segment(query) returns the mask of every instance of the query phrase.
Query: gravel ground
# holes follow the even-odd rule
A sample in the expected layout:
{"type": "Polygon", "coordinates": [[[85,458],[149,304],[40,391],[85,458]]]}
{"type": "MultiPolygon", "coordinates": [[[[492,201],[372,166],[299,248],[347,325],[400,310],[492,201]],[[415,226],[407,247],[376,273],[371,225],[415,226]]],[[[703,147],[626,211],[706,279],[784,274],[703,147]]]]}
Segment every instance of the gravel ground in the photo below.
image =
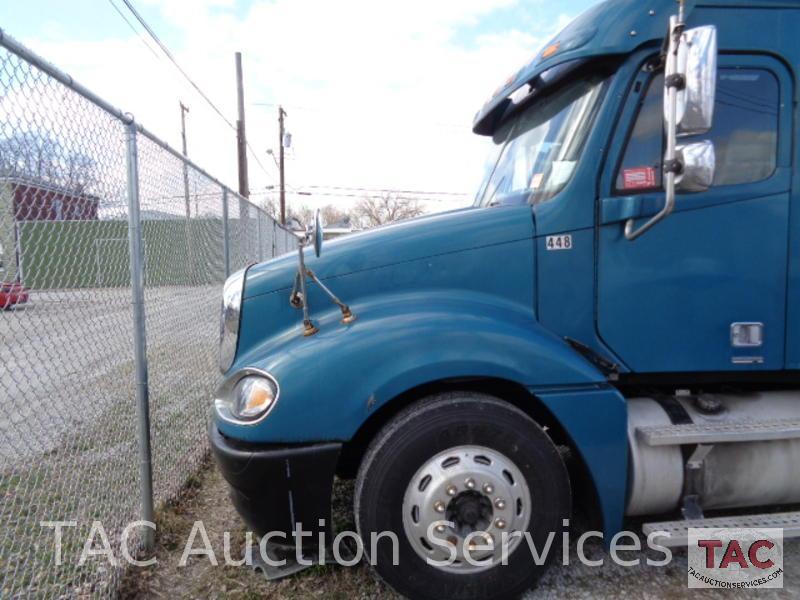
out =
{"type": "MultiPolygon", "coordinates": [[[[329,598],[348,600],[398,597],[375,578],[364,563],[348,568],[332,565],[316,566],[279,581],[267,582],[261,574],[247,567],[211,566],[206,557],[191,557],[185,567],[177,566],[194,521],[203,520],[216,556],[223,557],[223,531],[230,531],[234,559],[242,556],[246,528],[228,499],[226,482],[211,464],[177,502],[159,514],[159,531],[157,545],[157,566],[129,571],[123,581],[122,598],[188,599],[201,597],[208,598],[266,599],[329,598]]],[[[542,598],[561,598],[584,599],[629,597],[634,598],[730,598],[732,593],[719,590],[688,590],[685,551],[676,552],[672,563],[665,567],[624,568],[613,564],[600,545],[587,545],[587,554],[591,559],[606,558],[606,564],[601,567],[587,567],[577,561],[573,548],[570,566],[555,565],[540,582],[537,588],[526,595],[526,600],[542,598]]],[[[785,590],[759,590],[759,598],[800,598],[800,566],[795,559],[800,548],[796,541],[786,543],[785,590]]],[[[334,504],[334,519],[352,531],[352,486],[350,482],[337,482],[334,504]]],[[[626,558],[635,558],[637,553],[627,553],[626,558]]],[[[654,559],[662,559],[662,554],[652,554],[654,559]]],[[[571,538],[578,539],[579,531],[571,538]]]]}
{"type": "MultiPolygon", "coordinates": [[[[124,523],[138,513],[138,502],[130,295],[129,289],[36,292],[30,305],[0,314],[0,347],[5,348],[0,367],[0,395],[6,398],[0,421],[0,560],[0,598],[27,591],[52,596],[70,582],[75,597],[99,591],[97,580],[108,582],[102,574],[73,568],[68,573],[49,570],[51,556],[36,547],[50,539],[38,524],[40,520],[74,518],[82,522],[98,517],[109,523],[124,523]]],[[[245,567],[211,567],[206,559],[194,558],[184,569],[176,566],[193,522],[202,518],[218,555],[222,556],[222,531],[231,531],[234,552],[242,550],[246,530],[228,499],[226,485],[214,468],[206,468],[187,490],[179,503],[168,505],[159,515],[158,566],[126,573],[123,591],[125,597],[171,598],[224,597],[306,598],[311,597],[355,598],[392,597],[392,593],[374,579],[367,567],[318,566],[276,583],[245,567]]],[[[165,287],[146,290],[154,449],[154,481],[159,498],[167,497],[194,470],[198,459],[193,449],[203,447],[207,391],[213,388],[218,285],[197,288],[165,287]],[[175,400],[192,398],[188,406],[175,400]]],[[[639,598],[688,596],[685,554],[677,554],[669,567],[620,568],[609,561],[602,567],[585,567],[573,555],[570,566],[555,565],[529,596],[585,598],[629,596],[639,598]]],[[[786,545],[785,587],[780,597],[800,597],[799,543],[791,542],[786,545]]],[[[352,531],[352,486],[343,481],[337,485],[334,520],[352,531]]],[[[588,549],[592,559],[606,556],[597,544],[588,549]]],[[[776,592],[763,590],[759,596],[778,597],[776,592]]],[[[727,594],[704,592],[704,596],[720,598],[727,594]]]]}
{"type": "MultiPolygon", "coordinates": [[[[0,418],[0,597],[81,597],[113,590],[121,571],[93,562],[77,565],[77,557],[93,520],[101,520],[117,545],[120,528],[140,515],[138,441],[131,293],[127,288],[33,292],[30,304],[0,313],[0,397],[4,403],[0,418]],[[40,525],[41,521],[74,521],[79,525],[65,535],[65,554],[72,559],[55,569],[51,531],[40,525]]],[[[219,286],[145,288],[145,300],[154,488],[157,503],[172,496],[196,470],[207,446],[206,420],[210,395],[220,377],[216,364],[219,299],[219,286]]]]}
{"type": "MultiPolygon", "coordinates": [[[[6,397],[0,419],[0,464],[7,467],[24,459],[54,451],[62,444],[61,437],[90,422],[108,405],[133,397],[133,378],[122,378],[121,372],[132,372],[133,357],[131,293],[129,288],[33,292],[29,303],[0,313],[0,347],[3,351],[0,367],[0,395],[6,397]]],[[[177,363],[157,362],[160,355],[175,360],[188,353],[193,364],[209,365],[216,375],[212,359],[205,357],[214,353],[216,344],[219,286],[163,287],[146,289],[145,307],[147,318],[148,354],[155,366],[154,383],[173,377],[186,377],[177,363]]]]}

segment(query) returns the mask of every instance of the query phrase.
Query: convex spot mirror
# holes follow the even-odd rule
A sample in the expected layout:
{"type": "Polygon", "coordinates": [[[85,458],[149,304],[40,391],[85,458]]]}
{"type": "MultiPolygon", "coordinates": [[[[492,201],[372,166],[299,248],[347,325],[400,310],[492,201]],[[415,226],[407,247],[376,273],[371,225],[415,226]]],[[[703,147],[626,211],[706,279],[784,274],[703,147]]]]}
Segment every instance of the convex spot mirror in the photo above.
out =
{"type": "Polygon", "coordinates": [[[715,170],[715,151],[713,142],[707,140],[684,145],[679,145],[676,149],[676,155],[682,166],[682,171],[676,176],[676,189],[681,192],[701,192],[710,188],[713,182],[715,170]]]}
{"type": "MultiPolygon", "coordinates": [[[[686,85],[677,93],[677,136],[697,135],[708,132],[712,126],[715,101],[717,72],[717,32],[715,26],[704,26],[683,31],[677,55],[677,73],[684,75],[686,85]]],[[[669,114],[668,100],[665,94],[664,114],[667,119],[669,114]]]]}

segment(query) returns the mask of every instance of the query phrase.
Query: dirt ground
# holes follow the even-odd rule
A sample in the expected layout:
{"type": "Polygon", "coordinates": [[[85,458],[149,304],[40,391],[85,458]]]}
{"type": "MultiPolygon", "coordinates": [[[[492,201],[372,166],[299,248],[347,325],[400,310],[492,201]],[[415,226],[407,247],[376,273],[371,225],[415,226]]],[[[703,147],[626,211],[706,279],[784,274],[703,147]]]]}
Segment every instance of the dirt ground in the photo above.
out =
{"type": "MultiPolygon", "coordinates": [[[[125,600],[135,598],[171,599],[218,598],[249,599],[263,598],[270,599],[324,598],[350,600],[399,597],[373,578],[366,565],[345,568],[335,565],[315,566],[293,576],[269,583],[261,573],[247,567],[213,566],[205,556],[191,556],[185,568],[178,565],[194,521],[202,519],[216,556],[223,562],[223,532],[230,531],[232,552],[234,560],[243,556],[246,528],[230,502],[226,482],[210,462],[196,480],[190,484],[179,499],[160,512],[157,518],[157,566],[130,570],[124,578],[121,596],[125,600]]],[[[341,484],[337,486],[334,511],[350,515],[346,506],[351,506],[351,486],[341,484]]],[[[353,524],[344,524],[350,530],[354,530],[353,524]]],[[[200,547],[200,537],[194,546],[200,547]]]]}
{"type": "MultiPolygon", "coordinates": [[[[161,511],[158,517],[157,566],[130,570],[123,579],[122,598],[185,599],[203,598],[272,599],[326,598],[348,600],[399,598],[375,578],[364,563],[348,568],[335,565],[315,566],[285,579],[267,582],[261,573],[245,566],[213,566],[205,556],[191,556],[186,567],[177,566],[194,521],[203,521],[215,554],[223,563],[223,531],[230,531],[233,559],[243,556],[246,529],[229,500],[227,484],[209,460],[200,475],[193,480],[178,500],[161,511]]],[[[587,545],[587,555],[593,559],[606,558],[602,567],[588,567],[578,563],[573,546],[571,565],[554,565],[526,598],[530,600],[542,598],[658,598],[731,598],[730,592],[719,590],[688,590],[687,583],[685,550],[675,551],[672,563],[664,567],[621,567],[611,562],[600,544],[587,545]]],[[[800,561],[796,561],[800,548],[798,542],[788,541],[785,546],[785,590],[758,590],[759,598],[800,598],[800,561]]],[[[340,530],[355,530],[352,517],[352,483],[337,482],[334,500],[334,520],[340,530]]],[[[662,559],[662,555],[656,552],[651,558],[662,559]]],[[[200,537],[193,546],[200,547],[200,537]]],[[[572,539],[577,539],[579,532],[573,534],[572,539]]]]}

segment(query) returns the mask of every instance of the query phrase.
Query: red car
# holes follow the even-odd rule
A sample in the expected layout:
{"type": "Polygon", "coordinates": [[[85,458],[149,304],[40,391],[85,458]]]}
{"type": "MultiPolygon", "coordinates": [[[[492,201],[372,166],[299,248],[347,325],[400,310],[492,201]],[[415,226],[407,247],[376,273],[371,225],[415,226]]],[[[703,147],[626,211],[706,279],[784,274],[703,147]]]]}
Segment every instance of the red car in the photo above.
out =
{"type": "Polygon", "coordinates": [[[27,289],[22,284],[14,282],[0,282],[0,309],[7,309],[15,305],[26,303],[30,297],[27,289]]]}

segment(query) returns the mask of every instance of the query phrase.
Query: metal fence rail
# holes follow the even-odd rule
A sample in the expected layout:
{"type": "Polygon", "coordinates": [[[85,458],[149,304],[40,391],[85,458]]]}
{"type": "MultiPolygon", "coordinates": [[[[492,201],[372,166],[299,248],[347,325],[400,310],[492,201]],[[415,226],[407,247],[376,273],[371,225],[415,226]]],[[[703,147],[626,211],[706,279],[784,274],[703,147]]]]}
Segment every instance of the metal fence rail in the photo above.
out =
{"type": "MultiPolygon", "coordinates": [[[[206,450],[206,418],[209,396],[220,379],[216,364],[220,286],[229,272],[293,249],[296,239],[263,211],[229,189],[125,115],[0,31],[0,283],[0,376],[0,597],[113,596],[122,571],[100,556],[78,563],[93,522],[100,521],[118,558],[124,525],[141,518],[151,519],[151,507],[173,496],[198,466],[206,450]],[[57,566],[53,529],[41,523],[64,520],[61,566],[57,566]],[[27,302],[15,305],[8,283],[22,283],[30,294],[27,302]]],[[[136,529],[130,545],[146,543],[147,529],[136,529]]]]}

